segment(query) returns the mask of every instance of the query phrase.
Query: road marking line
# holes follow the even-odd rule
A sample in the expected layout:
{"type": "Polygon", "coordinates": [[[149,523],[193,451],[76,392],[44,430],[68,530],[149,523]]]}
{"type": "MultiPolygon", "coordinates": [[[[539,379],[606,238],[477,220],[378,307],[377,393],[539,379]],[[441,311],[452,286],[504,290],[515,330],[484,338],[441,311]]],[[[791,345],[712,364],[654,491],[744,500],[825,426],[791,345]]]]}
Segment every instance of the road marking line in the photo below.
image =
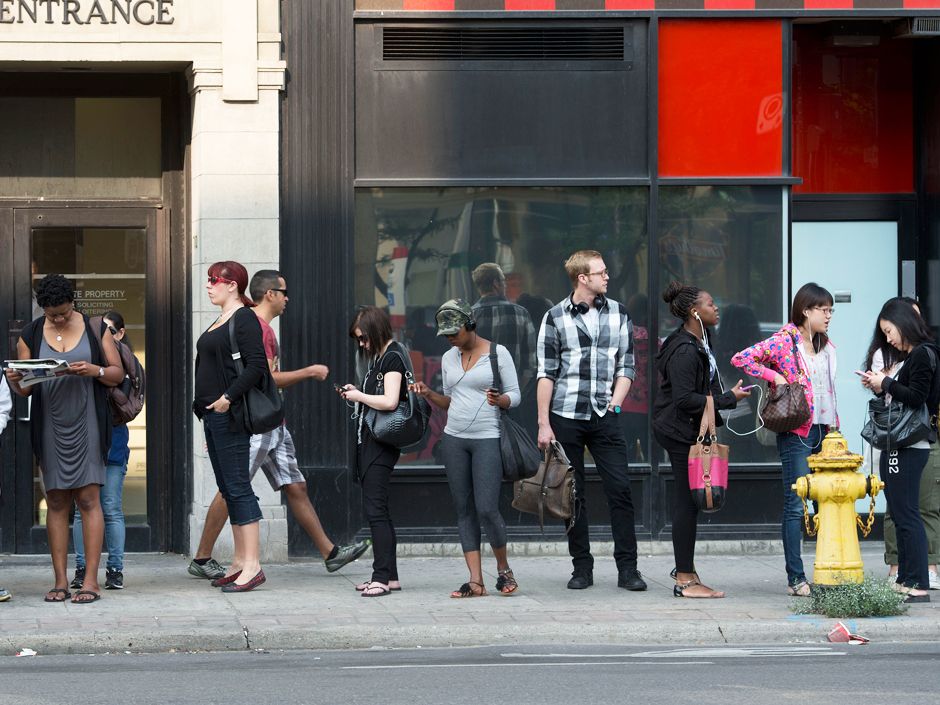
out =
{"type": "MultiPolygon", "coordinates": [[[[408,664],[386,665],[352,666],[341,666],[340,670],[381,670],[404,669],[435,668],[477,668],[510,667],[575,666],[594,666],[627,665],[636,666],[638,662],[618,662],[614,661],[592,662],[580,662],[508,663],[453,664],[408,664]]],[[[656,663],[657,666],[662,665],[711,665],[709,661],[698,661],[691,663],[684,661],[678,661],[672,662],[662,661],[656,663]]]]}
{"type": "Polygon", "coordinates": [[[764,658],[786,656],[795,657],[818,656],[846,656],[845,652],[836,651],[829,647],[755,647],[751,648],[735,647],[715,647],[711,648],[696,648],[609,654],[596,653],[582,654],[563,653],[533,654],[510,652],[499,654],[503,658],[523,659],[552,658],[620,658],[643,659],[676,658],[764,658]]]}

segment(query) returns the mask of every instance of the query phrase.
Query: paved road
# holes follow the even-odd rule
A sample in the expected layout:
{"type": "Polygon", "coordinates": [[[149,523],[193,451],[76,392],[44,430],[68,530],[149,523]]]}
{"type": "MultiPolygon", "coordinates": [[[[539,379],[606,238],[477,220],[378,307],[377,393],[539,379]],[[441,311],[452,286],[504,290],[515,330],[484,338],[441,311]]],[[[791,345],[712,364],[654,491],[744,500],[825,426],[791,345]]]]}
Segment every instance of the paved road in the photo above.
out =
{"type": "Polygon", "coordinates": [[[380,703],[386,705],[569,704],[757,705],[794,702],[821,705],[843,705],[848,702],[938,703],[940,643],[922,643],[914,645],[846,645],[723,647],[677,646],[630,648],[599,646],[488,647],[472,649],[427,649],[209,654],[115,655],[0,658],[0,705],[36,705],[116,701],[141,705],[251,703],[286,705],[317,703],[351,705],[380,703]]]}

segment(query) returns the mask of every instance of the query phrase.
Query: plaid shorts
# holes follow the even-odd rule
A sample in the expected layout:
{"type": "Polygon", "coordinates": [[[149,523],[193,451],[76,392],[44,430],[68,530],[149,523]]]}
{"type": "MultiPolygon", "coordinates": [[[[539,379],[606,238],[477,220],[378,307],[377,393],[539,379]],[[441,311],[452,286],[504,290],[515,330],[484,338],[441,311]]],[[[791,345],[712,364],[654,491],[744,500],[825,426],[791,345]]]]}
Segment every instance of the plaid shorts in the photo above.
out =
{"type": "Polygon", "coordinates": [[[305,477],[300,472],[291,435],[284,424],[267,433],[252,435],[250,439],[250,476],[252,480],[259,469],[262,469],[274,491],[280,490],[284,485],[305,482],[305,477]]]}

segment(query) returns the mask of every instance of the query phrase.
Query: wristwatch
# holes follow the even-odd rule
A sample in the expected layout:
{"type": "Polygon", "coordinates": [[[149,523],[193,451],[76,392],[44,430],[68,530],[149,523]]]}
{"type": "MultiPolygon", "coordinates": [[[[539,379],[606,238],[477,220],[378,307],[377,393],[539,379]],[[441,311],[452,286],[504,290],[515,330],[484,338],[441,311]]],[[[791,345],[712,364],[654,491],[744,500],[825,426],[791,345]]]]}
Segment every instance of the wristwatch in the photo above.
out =
{"type": "Polygon", "coordinates": [[[230,403],[232,402],[231,398],[228,393],[223,393],[223,398],[224,398],[230,403]]]}
{"type": "Polygon", "coordinates": [[[98,373],[98,375],[97,375],[99,378],[104,376],[104,373],[105,369],[103,366],[99,366],[98,373]]]}
{"type": "Polygon", "coordinates": [[[615,414],[619,415],[621,412],[621,406],[617,405],[613,405],[615,406],[609,406],[609,410],[610,410],[615,414]]]}

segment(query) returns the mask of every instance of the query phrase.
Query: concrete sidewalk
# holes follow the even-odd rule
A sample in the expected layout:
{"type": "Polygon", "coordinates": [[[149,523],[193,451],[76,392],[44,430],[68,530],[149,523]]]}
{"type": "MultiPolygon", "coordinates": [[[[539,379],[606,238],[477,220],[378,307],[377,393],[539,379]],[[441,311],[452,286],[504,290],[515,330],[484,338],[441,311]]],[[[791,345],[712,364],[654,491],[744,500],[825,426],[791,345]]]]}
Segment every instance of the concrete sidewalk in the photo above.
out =
{"type": "MultiPolygon", "coordinates": [[[[370,576],[371,555],[331,575],[318,561],[264,566],[268,583],[250,594],[225,594],[187,573],[188,558],[176,555],[135,554],[127,556],[125,591],[103,591],[101,601],[90,605],[46,604],[41,597],[53,585],[47,556],[17,556],[0,558],[0,584],[13,592],[14,600],[0,605],[0,654],[10,655],[27,646],[40,653],[159,652],[173,650],[316,649],[465,646],[505,643],[742,644],[822,641],[836,620],[793,615],[789,608],[781,555],[704,555],[696,562],[704,580],[729,594],[722,600],[675,599],[668,574],[674,563],[669,555],[641,556],[640,569],[649,584],[648,592],[632,593],[616,587],[616,573],[612,558],[597,558],[594,587],[583,591],[566,590],[571,563],[564,556],[515,557],[510,561],[521,587],[517,596],[454,600],[447,596],[466,579],[464,562],[458,557],[416,557],[399,559],[403,591],[379,598],[361,598],[352,586],[370,576]]],[[[848,620],[851,629],[877,641],[940,641],[940,591],[930,605],[912,605],[906,617],[848,620]]],[[[885,574],[878,543],[865,547],[864,560],[872,573],[885,574]]],[[[492,592],[496,577],[494,560],[486,558],[486,585],[492,592]]],[[[804,556],[812,564],[812,543],[804,556]]]]}

